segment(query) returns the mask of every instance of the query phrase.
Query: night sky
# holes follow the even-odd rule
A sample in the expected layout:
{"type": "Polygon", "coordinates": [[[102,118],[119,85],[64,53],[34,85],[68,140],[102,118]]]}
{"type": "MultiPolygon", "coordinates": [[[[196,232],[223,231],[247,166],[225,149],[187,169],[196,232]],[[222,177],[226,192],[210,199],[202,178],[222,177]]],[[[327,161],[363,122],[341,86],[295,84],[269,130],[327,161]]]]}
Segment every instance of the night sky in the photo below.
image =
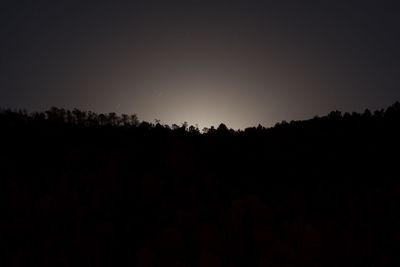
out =
{"type": "Polygon", "coordinates": [[[39,1],[3,0],[0,9],[0,108],[24,108],[30,111],[39,111],[55,106],[69,109],[76,108],[98,112],[136,113],[140,119],[153,122],[156,118],[167,124],[187,122],[202,127],[224,123],[233,128],[242,128],[259,124],[272,127],[277,121],[305,119],[325,114],[332,110],[355,111],[383,108],[400,99],[400,6],[394,1],[304,1],[297,0],[257,1],[166,1],[79,1],[63,0],[39,1]]]}

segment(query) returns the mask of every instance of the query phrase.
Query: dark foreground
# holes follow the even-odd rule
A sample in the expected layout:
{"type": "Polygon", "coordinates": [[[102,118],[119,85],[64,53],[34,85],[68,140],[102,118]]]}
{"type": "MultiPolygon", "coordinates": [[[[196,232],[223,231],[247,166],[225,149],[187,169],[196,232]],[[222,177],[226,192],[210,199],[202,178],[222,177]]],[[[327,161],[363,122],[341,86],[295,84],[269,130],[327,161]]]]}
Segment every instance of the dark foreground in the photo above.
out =
{"type": "Polygon", "coordinates": [[[72,112],[54,109],[44,114],[27,115],[22,112],[0,111],[0,211],[0,266],[61,266],[65,267],[126,266],[208,266],[246,267],[283,266],[398,266],[400,234],[400,164],[400,103],[386,109],[375,113],[351,114],[331,113],[325,117],[299,122],[281,123],[270,129],[259,127],[237,132],[228,129],[223,125],[202,135],[195,127],[180,126],[168,127],[159,124],[139,123],[135,117],[87,113],[76,110],[72,112]]]}

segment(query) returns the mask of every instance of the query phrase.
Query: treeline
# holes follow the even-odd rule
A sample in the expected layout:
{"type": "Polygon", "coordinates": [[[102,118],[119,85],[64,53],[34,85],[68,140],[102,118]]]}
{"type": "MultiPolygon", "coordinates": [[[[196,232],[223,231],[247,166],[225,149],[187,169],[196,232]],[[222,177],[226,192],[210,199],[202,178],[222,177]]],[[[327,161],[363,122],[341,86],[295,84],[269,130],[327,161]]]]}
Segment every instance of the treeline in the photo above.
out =
{"type": "Polygon", "coordinates": [[[59,125],[61,124],[88,127],[102,126],[121,127],[136,127],[140,124],[137,115],[129,115],[125,114],[119,115],[113,112],[106,114],[100,114],[90,111],[83,111],[78,109],[68,110],[62,108],[52,107],[48,110],[43,112],[35,112],[29,113],[25,110],[0,109],[0,116],[2,125],[22,124],[41,123],[45,122],[54,125],[59,125]]]}
{"type": "MultiPolygon", "coordinates": [[[[179,125],[175,124],[170,125],[162,124],[160,120],[155,119],[155,123],[143,121],[139,121],[137,114],[118,114],[114,112],[100,114],[90,111],[83,111],[78,109],[66,110],[62,108],[53,107],[48,110],[43,112],[33,112],[29,113],[25,110],[0,109],[0,123],[1,127],[14,126],[30,125],[34,124],[38,125],[57,126],[98,127],[133,128],[139,128],[149,130],[155,128],[159,129],[162,128],[166,130],[178,130],[193,133],[212,133],[216,131],[222,132],[239,133],[269,130],[261,125],[255,127],[249,127],[243,130],[237,130],[229,129],[225,124],[221,123],[218,127],[212,126],[208,128],[199,129],[198,126],[189,125],[186,121],[179,125]]],[[[312,124],[325,123],[329,122],[334,124],[339,122],[352,123],[377,121],[384,122],[389,122],[398,119],[400,115],[400,102],[395,102],[394,104],[385,109],[376,110],[372,112],[367,108],[363,113],[334,111],[325,116],[321,117],[317,116],[312,119],[303,121],[285,121],[279,122],[272,128],[284,128],[290,126],[297,127],[312,124]]]]}
{"type": "Polygon", "coordinates": [[[171,126],[141,121],[134,115],[98,114],[76,110],[70,111],[56,108],[40,113],[6,110],[0,110],[0,266],[81,267],[112,266],[164,267],[191,266],[196,267],[379,266],[398,266],[398,243],[400,239],[400,178],[399,173],[400,151],[400,104],[397,102],[386,109],[373,112],[353,113],[332,112],[327,115],[302,121],[281,122],[270,128],[259,126],[235,131],[222,124],[214,128],[201,130],[186,123],[171,126]]]}

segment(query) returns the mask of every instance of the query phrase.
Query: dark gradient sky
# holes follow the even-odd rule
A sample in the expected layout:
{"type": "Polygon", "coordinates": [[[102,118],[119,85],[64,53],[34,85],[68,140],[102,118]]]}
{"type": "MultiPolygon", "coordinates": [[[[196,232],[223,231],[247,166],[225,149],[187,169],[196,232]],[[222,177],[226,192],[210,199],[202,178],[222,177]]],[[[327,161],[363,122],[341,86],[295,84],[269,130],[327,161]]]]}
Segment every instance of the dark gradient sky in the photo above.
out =
{"type": "Polygon", "coordinates": [[[384,107],[400,99],[400,8],[396,1],[249,1],[166,1],[73,1],[69,0],[35,1],[2,0],[0,11],[0,106],[32,110],[42,110],[53,106],[91,110],[98,112],[137,113],[141,120],[153,121],[157,118],[164,123],[198,123],[200,127],[225,123],[232,128],[242,128],[260,123],[270,127],[280,120],[305,119],[337,109],[344,111],[359,111],[384,107]]]}

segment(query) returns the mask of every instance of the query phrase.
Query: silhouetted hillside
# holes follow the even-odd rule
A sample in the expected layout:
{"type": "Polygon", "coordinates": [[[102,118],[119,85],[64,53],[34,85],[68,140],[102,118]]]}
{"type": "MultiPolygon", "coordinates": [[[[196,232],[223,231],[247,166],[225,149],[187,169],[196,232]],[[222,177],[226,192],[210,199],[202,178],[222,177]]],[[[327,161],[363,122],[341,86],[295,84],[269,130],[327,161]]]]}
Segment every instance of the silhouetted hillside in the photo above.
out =
{"type": "Polygon", "coordinates": [[[4,110],[0,111],[0,144],[1,210],[0,229],[1,266],[87,266],[198,266],[257,267],[278,266],[399,266],[397,244],[400,240],[400,182],[399,178],[400,146],[400,103],[396,103],[385,110],[352,114],[335,111],[325,116],[303,121],[282,122],[269,129],[260,126],[238,131],[231,130],[222,124],[216,128],[200,130],[187,124],[168,126],[157,123],[140,122],[135,115],[99,114],[77,110],[69,111],[53,108],[43,113],[4,110]]]}

